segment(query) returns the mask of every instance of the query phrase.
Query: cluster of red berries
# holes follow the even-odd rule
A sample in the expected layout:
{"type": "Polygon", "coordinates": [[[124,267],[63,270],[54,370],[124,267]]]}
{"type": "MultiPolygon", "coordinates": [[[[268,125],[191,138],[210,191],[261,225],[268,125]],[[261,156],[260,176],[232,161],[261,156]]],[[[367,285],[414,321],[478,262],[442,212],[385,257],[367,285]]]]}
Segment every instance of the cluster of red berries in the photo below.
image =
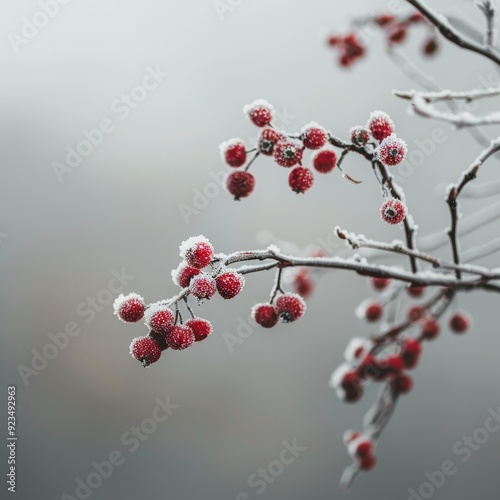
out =
{"type": "MultiPolygon", "coordinates": [[[[422,46],[422,53],[426,56],[432,56],[438,51],[438,41],[433,29],[420,12],[414,14],[398,17],[388,13],[378,14],[367,19],[364,25],[372,24],[382,28],[389,46],[398,45],[403,43],[407,39],[410,28],[417,25],[424,25],[428,27],[429,33],[422,46]]],[[[331,35],[328,39],[328,45],[339,50],[339,55],[338,62],[341,67],[349,67],[357,60],[363,58],[366,53],[366,48],[362,43],[357,33],[352,32],[344,36],[331,35]]]]}
{"type": "MultiPolygon", "coordinates": [[[[183,350],[207,338],[212,332],[212,326],[209,321],[194,316],[189,308],[192,317],[184,323],[176,301],[162,301],[147,305],[142,297],[134,292],[125,296],[121,293],[114,303],[114,310],[119,319],[127,323],[134,323],[143,319],[150,335],[135,338],[130,345],[130,354],[146,367],[157,361],[163,351],[169,348],[175,350],[183,350]],[[170,308],[175,304],[175,312],[170,308]]],[[[184,297],[191,294],[200,302],[211,297],[217,293],[224,299],[230,299],[238,295],[244,285],[244,276],[238,272],[217,267],[218,261],[214,254],[214,250],[209,240],[201,235],[187,239],[180,247],[180,254],[183,259],[178,268],[172,272],[173,281],[187,292],[184,297]],[[211,268],[211,272],[203,271],[207,266],[211,268]]]]}
{"type": "Polygon", "coordinates": [[[260,303],[255,305],[252,309],[252,317],[256,323],[265,328],[272,328],[280,321],[283,323],[290,323],[295,321],[302,317],[306,309],[306,305],[303,297],[295,293],[281,293],[273,303],[260,303]]]}
{"type": "MultiPolygon", "coordinates": [[[[310,189],[314,182],[313,169],[320,174],[327,174],[333,171],[336,166],[341,170],[336,151],[327,145],[334,143],[331,133],[317,123],[312,122],[303,127],[299,135],[291,135],[277,130],[272,123],[274,107],[262,98],[243,108],[244,112],[255,126],[262,128],[256,145],[249,149],[242,139],[232,139],[221,144],[220,151],[225,163],[234,170],[226,177],[226,188],[236,200],[249,196],[255,189],[255,177],[248,170],[258,155],[272,156],[277,165],[291,170],[288,177],[288,185],[295,193],[303,193],[310,189]],[[311,162],[312,168],[303,167],[304,150],[312,150],[311,162]],[[252,158],[248,160],[248,153],[254,153],[252,158]]],[[[395,135],[395,124],[385,112],[375,111],[370,116],[366,125],[353,127],[350,131],[350,142],[357,146],[370,148],[376,159],[386,166],[395,166],[402,162],[408,153],[406,143],[395,135]]],[[[400,211],[404,205],[400,205],[396,207],[400,211]]]]}

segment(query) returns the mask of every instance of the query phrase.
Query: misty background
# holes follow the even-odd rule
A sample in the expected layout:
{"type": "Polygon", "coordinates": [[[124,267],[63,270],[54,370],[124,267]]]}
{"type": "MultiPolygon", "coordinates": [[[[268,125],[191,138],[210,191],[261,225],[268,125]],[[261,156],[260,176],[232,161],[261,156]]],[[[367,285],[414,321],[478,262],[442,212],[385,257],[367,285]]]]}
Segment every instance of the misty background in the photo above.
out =
{"type": "MultiPolygon", "coordinates": [[[[367,163],[352,156],[343,164],[351,175],[364,181],[359,187],[345,182],[337,172],[317,178],[312,190],[298,197],[287,185],[288,172],[263,157],[252,168],[257,184],[251,197],[236,203],[221,188],[199,209],[195,196],[226,171],[217,146],[233,136],[249,140],[257,135],[241,108],[258,97],[273,102],[287,131],[296,131],[313,119],[345,139],[352,125],[364,124],[371,110],[382,109],[390,114],[412,153],[437,130],[447,138],[400,179],[421,237],[447,227],[448,217],[443,185],[454,181],[482,150],[466,132],[408,114],[406,103],[393,97],[390,90],[416,87],[386,55],[382,35],[369,40],[367,57],[346,72],[336,65],[337,54],[324,43],[330,32],[343,32],[354,16],[386,8],[386,2],[286,1],[244,0],[240,2],[93,0],[68,2],[33,38],[14,49],[10,33],[20,34],[24,19],[41,10],[37,1],[5,2],[0,16],[1,50],[0,135],[2,166],[0,233],[1,299],[1,378],[6,398],[7,385],[17,385],[17,497],[59,499],[64,494],[75,496],[76,478],[84,479],[116,449],[126,460],[89,496],[93,500],[114,498],[235,499],[243,492],[250,498],[301,500],[305,498],[404,499],[447,459],[459,468],[432,497],[441,500],[497,497],[500,433],[493,433],[465,464],[453,451],[455,443],[472,434],[500,404],[498,350],[498,296],[482,292],[461,295],[458,303],[474,317],[474,330],[457,338],[444,326],[437,341],[425,345],[421,363],[414,373],[415,389],[402,399],[376,450],[377,470],[359,477],[348,495],[338,489],[339,476],[350,461],[341,439],[345,429],[361,429],[363,416],[379,389],[371,385],[360,404],[347,405],[339,401],[327,383],[351,336],[368,336],[374,331],[355,317],[354,308],[372,293],[364,279],[351,273],[329,272],[322,274],[303,320],[269,330],[258,329],[249,319],[251,305],[267,299],[274,275],[250,275],[243,293],[230,302],[215,298],[195,311],[212,322],[215,330],[210,339],[183,352],[167,352],[147,371],[127,353],[131,338],[147,333],[143,324],[125,325],[113,316],[112,300],[85,315],[87,298],[109,297],[108,284],[115,271],[133,276],[123,291],[141,293],[149,303],[177,293],[169,272],[179,264],[178,245],[187,237],[204,233],[220,253],[263,247],[270,241],[290,241],[299,248],[333,241],[335,225],[384,241],[402,237],[399,228],[387,227],[379,219],[380,193],[367,163]],[[67,147],[76,148],[87,130],[96,129],[104,118],[114,130],[73,170],[58,178],[52,164],[65,162],[67,147]],[[120,441],[123,434],[153,415],[156,399],[180,405],[133,453],[120,441]],[[279,457],[285,440],[306,448],[261,494],[248,484],[249,477],[279,457]],[[33,349],[38,352],[73,321],[81,331],[37,374],[23,381],[18,366],[31,367],[33,349]],[[117,113],[116,100],[142,81],[149,69],[158,67],[168,75],[130,112],[117,113]],[[230,349],[224,337],[243,334],[245,340],[230,349]],[[220,14],[220,3],[231,7],[220,14]],[[185,207],[196,211],[186,218],[185,207]]],[[[403,51],[446,88],[466,90],[498,82],[498,71],[491,62],[444,42],[434,60],[419,55],[426,31],[413,30],[403,51]]],[[[432,1],[436,9],[450,9],[482,27],[484,21],[471,2],[432,1]]],[[[497,237],[500,224],[496,221],[461,239],[464,249],[497,237]]],[[[481,169],[479,184],[498,179],[498,160],[492,159],[481,169]]],[[[461,207],[466,216],[493,202],[464,198],[461,207]]],[[[479,260],[480,265],[498,267],[498,255],[479,260]]],[[[496,108],[497,97],[481,104],[478,111],[496,108]]],[[[332,254],[345,248],[337,241],[324,248],[332,254]]],[[[446,245],[437,254],[450,259],[446,245]]],[[[6,406],[0,420],[5,430],[6,406]]],[[[494,138],[499,130],[486,130],[494,138]]]]}

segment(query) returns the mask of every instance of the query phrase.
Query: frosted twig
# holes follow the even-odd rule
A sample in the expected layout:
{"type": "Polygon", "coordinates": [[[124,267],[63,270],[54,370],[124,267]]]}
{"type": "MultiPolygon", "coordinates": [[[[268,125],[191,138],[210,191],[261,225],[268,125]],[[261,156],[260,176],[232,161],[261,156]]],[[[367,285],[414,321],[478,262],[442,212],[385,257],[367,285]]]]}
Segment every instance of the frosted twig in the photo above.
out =
{"type": "Polygon", "coordinates": [[[424,101],[428,103],[433,102],[455,100],[464,100],[470,102],[477,99],[493,97],[500,95],[500,88],[488,88],[486,89],[475,89],[467,91],[455,91],[445,90],[428,92],[411,90],[409,91],[402,91],[394,90],[393,94],[398,97],[408,100],[412,100],[417,95],[424,99],[424,101]]]}
{"type": "Polygon", "coordinates": [[[484,38],[484,43],[487,47],[492,48],[495,44],[495,29],[494,24],[496,11],[493,4],[492,0],[481,0],[476,2],[476,6],[482,11],[485,17],[486,21],[486,30],[484,38]]]}
{"type": "Polygon", "coordinates": [[[447,40],[464,49],[480,54],[494,62],[500,66],[500,58],[497,51],[492,46],[486,45],[482,45],[470,40],[466,40],[447,20],[443,15],[436,12],[431,8],[427,4],[424,0],[405,0],[412,5],[426,17],[428,21],[434,25],[447,40]]]}

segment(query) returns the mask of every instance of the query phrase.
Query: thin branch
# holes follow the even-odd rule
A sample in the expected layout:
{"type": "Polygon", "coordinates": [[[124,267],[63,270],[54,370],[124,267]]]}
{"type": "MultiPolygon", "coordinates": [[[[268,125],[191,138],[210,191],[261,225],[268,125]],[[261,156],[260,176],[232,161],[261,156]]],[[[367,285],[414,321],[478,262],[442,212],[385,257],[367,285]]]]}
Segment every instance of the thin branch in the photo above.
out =
{"type": "Polygon", "coordinates": [[[476,2],[477,7],[482,11],[485,17],[486,21],[486,32],[484,38],[484,43],[487,47],[491,49],[495,44],[495,26],[494,28],[496,10],[495,9],[492,0],[484,0],[476,2]]]}
{"type": "Polygon", "coordinates": [[[394,90],[393,94],[397,97],[407,100],[412,100],[417,95],[424,99],[424,101],[428,103],[432,102],[445,101],[464,100],[468,102],[483,98],[494,97],[500,95],[500,88],[489,88],[487,89],[475,89],[467,91],[454,91],[446,90],[425,92],[412,90],[408,91],[402,91],[394,90]]]}
{"type": "Polygon", "coordinates": [[[405,0],[412,5],[426,17],[428,21],[434,25],[447,40],[464,49],[480,54],[494,62],[500,66],[500,58],[497,51],[493,47],[482,45],[472,41],[464,39],[461,34],[457,32],[453,26],[451,26],[443,15],[436,12],[428,6],[424,0],[405,0]]]}

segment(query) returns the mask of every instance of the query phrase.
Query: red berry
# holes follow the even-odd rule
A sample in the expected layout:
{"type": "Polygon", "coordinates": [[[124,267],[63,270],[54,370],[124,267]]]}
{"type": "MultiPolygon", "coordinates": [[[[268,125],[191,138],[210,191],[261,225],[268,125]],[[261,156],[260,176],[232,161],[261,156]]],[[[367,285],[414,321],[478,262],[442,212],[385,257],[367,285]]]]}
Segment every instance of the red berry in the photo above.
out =
{"type": "Polygon", "coordinates": [[[357,369],[357,373],[360,378],[367,379],[365,378],[381,379],[386,376],[385,366],[381,362],[377,360],[375,356],[371,354],[367,354],[358,366],[357,369]]]}
{"type": "Polygon", "coordinates": [[[157,341],[150,337],[138,337],[133,339],[130,345],[130,354],[136,359],[141,362],[144,367],[148,367],[159,359],[161,355],[161,349],[157,341]]]}
{"type": "Polygon", "coordinates": [[[274,147],[277,142],[284,139],[284,137],[282,134],[271,128],[265,128],[261,133],[258,142],[258,150],[263,154],[267,156],[272,156],[274,151],[274,147]]]}
{"type": "Polygon", "coordinates": [[[432,56],[437,52],[439,47],[438,44],[437,40],[435,37],[431,37],[426,40],[422,48],[423,54],[427,56],[432,56]]]}
{"type": "Polygon", "coordinates": [[[390,356],[384,360],[384,366],[387,371],[389,375],[395,375],[402,371],[404,367],[404,362],[400,355],[395,354],[390,356]]]}
{"type": "Polygon", "coordinates": [[[194,335],[194,341],[199,342],[207,338],[211,334],[213,330],[212,326],[210,322],[204,319],[200,318],[194,318],[186,321],[186,326],[190,328],[194,335]]]}
{"type": "Polygon", "coordinates": [[[356,59],[352,57],[346,53],[342,53],[339,59],[339,62],[340,66],[345,67],[347,68],[351,66],[355,60],[356,59]]]}
{"type": "Polygon", "coordinates": [[[375,277],[371,278],[371,283],[374,289],[380,291],[386,289],[389,285],[391,281],[389,278],[382,278],[375,277]]]}
{"type": "Polygon", "coordinates": [[[389,42],[393,44],[398,44],[403,42],[406,38],[408,31],[407,26],[401,24],[397,24],[389,28],[388,37],[389,42]]]}
{"type": "Polygon", "coordinates": [[[407,152],[407,146],[405,142],[394,134],[392,134],[384,139],[375,151],[377,157],[385,166],[394,166],[399,164],[406,158],[407,152]]]}
{"type": "Polygon", "coordinates": [[[312,295],[314,288],[314,283],[311,278],[310,273],[307,269],[300,269],[294,276],[293,286],[296,293],[306,299],[312,295]]]}
{"type": "Polygon", "coordinates": [[[289,179],[289,185],[295,193],[303,193],[309,189],[313,185],[314,179],[313,174],[311,170],[305,167],[297,166],[290,172],[289,179]]]}
{"type": "Polygon", "coordinates": [[[382,220],[392,225],[401,223],[406,217],[407,213],[407,209],[405,204],[401,201],[397,199],[393,198],[383,204],[380,210],[382,220]]]}
{"type": "Polygon", "coordinates": [[[413,386],[413,380],[409,375],[405,374],[400,374],[395,378],[391,381],[391,385],[394,391],[398,393],[405,394],[409,393],[413,386]]]}
{"type": "Polygon", "coordinates": [[[416,12],[409,16],[408,21],[408,22],[415,23],[420,23],[425,21],[426,20],[425,16],[421,13],[420,12],[416,12]]]}
{"type": "Polygon", "coordinates": [[[200,269],[206,267],[212,261],[214,254],[214,250],[212,245],[206,237],[201,235],[189,238],[180,245],[180,256],[184,258],[189,266],[200,269]]]}
{"type": "Polygon", "coordinates": [[[231,195],[233,195],[235,200],[249,196],[253,192],[255,185],[255,178],[251,173],[243,171],[236,171],[229,174],[226,180],[226,185],[227,189],[231,195]]]}
{"type": "Polygon", "coordinates": [[[394,22],[395,18],[393,15],[389,14],[380,14],[376,16],[375,15],[374,22],[378,25],[382,27],[383,27],[394,22]]]}
{"type": "Polygon", "coordinates": [[[366,128],[370,130],[372,135],[376,140],[381,141],[386,138],[390,136],[395,130],[395,126],[392,120],[389,115],[384,112],[380,111],[375,111],[370,114],[369,119],[367,123],[366,128]]]}
{"type": "Polygon", "coordinates": [[[350,138],[352,143],[359,146],[363,146],[369,142],[371,135],[369,129],[359,126],[355,126],[350,129],[350,138]]]}
{"type": "Polygon", "coordinates": [[[306,305],[303,299],[300,295],[293,293],[287,293],[279,296],[277,300],[275,305],[277,314],[282,322],[287,323],[295,321],[301,317],[305,313],[306,305]]]}
{"type": "Polygon", "coordinates": [[[450,316],[449,321],[449,326],[452,331],[453,332],[458,334],[465,333],[468,329],[470,325],[470,319],[463,313],[455,313],[450,316]]]}
{"type": "Polygon", "coordinates": [[[314,154],[312,158],[313,166],[317,172],[325,174],[331,172],[335,168],[337,161],[337,155],[334,150],[324,149],[314,154]]]}
{"type": "Polygon", "coordinates": [[[176,350],[181,350],[185,349],[189,347],[194,343],[195,337],[192,329],[188,326],[181,325],[177,325],[172,328],[166,337],[166,341],[169,348],[176,350]]]}
{"type": "Polygon", "coordinates": [[[152,305],[145,311],[145,325],[151,330],[159,334],[164,335],[174,326],[175,317],[172,311],[165,305],[157,303],[152,305]]]}
{"type": "Polygon", "coordinates": [[[290,140],[285,139],[280,141],[275,144],[273,156],[274,156],[274,159],[278,165],[288,168],[300,163],[302,156],[302,151],[301,146],[297,143],[290,140]]]}
{"type": "Polygon", "coordinates": [[[376,463],[376,459],[374,455],[370,454],[359,458],[358,461],[359,468],[362,470],[369,471],[373,469],[375,467],[376,463]]]}
{"type": "Polygon", "coordinates": [[[245,164],[247,156],[245,143],[240,139],[232,139],[225,142],[220,145],[221,154],[225,162],[231,167],[240,167],[245,164]]]}
{"type": "Polygon", "coordinates": [[[412,307],[408,309],[407,315],[408,321],[412,322],[416,322],[420,320],[424,317],[426,313],[426,309],[424,307],[420,306],[412,306],[412,307]]]}
{"type": "Polygon", "coordinates": [[[239,273],[231,271],[229,271],[219,275],[216,279],[216,286],[219,293],[224,299],[230,299],[236,296],[242,289],[245,283],[245,280],[243,275],[239,273]]]}
{"type": "Polygon", "coordinates": [[[266,101],[262,99],[258,99],[249,105],[246,105],[243,110],[244,113],[247,114],[252,123],[258,127],[263,127],[270,124],[273,118],[274,114],[274,109],[272,105],[266,101]]]}
{"type": "Polygon", "coordinates": [[[302,132],[302,138],[303,144],[307,149],[316,150],[322,148],[325,144],[327,140],[327,134],[324,128],[313,122],[303,127],[302,132]]]}
{"type": "Polygon", "coordinates": [[[335,46],[342,42],[342,38],[338,36],[333,35],[328,38],[328,44],[331,46],[335,46]]]}
{"type": "Polygon", "coordinates": [[[344,54],[352,60],[357,59],[361,57],[365,54],[365,49],[355,34],[351,33],[346,36],[343,40],[343,48],[344,54]]]}
{"type": "Polygon", "coordinates": [[[346,432],[345,430],[343,437],[343,441],[346,446],[353,441],[361,436],[359,432],[351,430],[347,430],[346,432]]]}
{"type": "Polygon", "coordinates": [[[209,299],[216,293],[217,289],[216,282],[214,278],[208,275],[201,274],[194,277],[191,281],[189,288],[191,294],[199,300],[209,299]]]}
{"type": "Polygon", "coordinates": [[[431,318],[425,320],[422,326],[421,335],[424,339],[429,340],[435,339],[439,335],[440,329],[439,323],[435,319],[431,318]]]}
{"type": "Polygon", "coordinates": [[[256,323],[265,328],[270,328],[274,327],[277,323],[279,318],[278,314],[274,306],[270,304],[256,304],[252,309],[252,317],[256,323]]]}
{"type": "Polygon", "coordinates": [[[355,448],[354,452],[356,456],[360,457],[365,457],[373,454],[373,443],[371,440],[360,438],[359,442],[355,443],[355,448]]]}
{"type": "Polygon", "coordinates": [[[369,322],[375,322],[379,320],[382,316],[383,312],[383,308],[379,303],[375,302],[368,304],[365,311],[365,319],[369,322]]]}
{"type": "Polygon", "coordinates": [[[172,278],[175,284],[179,285],[180,287],[184,288],[188,287],[192,278],[197,275],[200,274],[201,270],[197,268],[190,266],[185,262],[181,262],[176,270],[172,270],[172,278]]]}
{"type": "Polygon", "coordinates": [[[413,285],[406,288],[407,293],[412,297],[417,298],[421,297],[424,293],[425,291],[425,287],[421,286],[413,286],[413,285]]]}
{"type": "Polygon", "coordinates": [[[361,380],[355,371],[348,371],[343,377],[340,385],[344,392],[344,399],[348,402],[356,402],[362,397],[363,393],[363,388],[361,384],[361,380]]]}
{"type": "Polygon", "coordinates": [[[407,368],[413,368],[417,365],[422,349],[421,345],[419,341],[415,339],[406,339],[402,344],[402,351],[401,356],[403,360],[404,366],[407,368]]]}
{"type": "Polygon", "coordinates": [[[114,314],[116,314],[120,320],[127,323],[140,321],[143,317],[145,312],[145,303],[143,298],[139,295],[135,293],[131,293],[125,296],[121,294],[116,298],[113,305],[114,307],[114,314]]]}

